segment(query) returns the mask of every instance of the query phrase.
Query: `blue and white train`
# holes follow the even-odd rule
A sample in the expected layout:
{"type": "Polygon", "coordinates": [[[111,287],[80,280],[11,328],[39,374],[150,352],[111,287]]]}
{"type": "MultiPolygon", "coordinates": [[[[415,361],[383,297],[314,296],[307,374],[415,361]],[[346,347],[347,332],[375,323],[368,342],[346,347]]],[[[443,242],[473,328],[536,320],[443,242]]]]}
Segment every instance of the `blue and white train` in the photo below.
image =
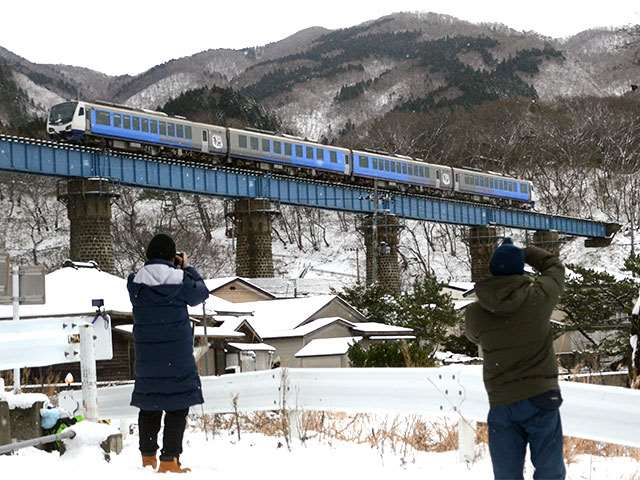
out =
{"type": "Polygon", "coordinates": [[[162,154],[189,158],[199,162],[214,163],[230,159],[250,167],[279,169],[285,173],[298,174],[303,171],[313,175],[364,185],[373,185],[374,181],[380,186],[408,191],[416,191],[531,208],[535,200],[532,182],[492,173],[433,164],[409,157],[351,149],[321,144],[296,137],[255,130],[230,128],[189,121],[185,118],[145,109],[136,109],[104,102],[92,102],[75,101],[58,104],[51,108],[47,124],[47,132],[50,137],[67,141],[96,145],[132,152],[145,152],[152,155],[162,154]]]}

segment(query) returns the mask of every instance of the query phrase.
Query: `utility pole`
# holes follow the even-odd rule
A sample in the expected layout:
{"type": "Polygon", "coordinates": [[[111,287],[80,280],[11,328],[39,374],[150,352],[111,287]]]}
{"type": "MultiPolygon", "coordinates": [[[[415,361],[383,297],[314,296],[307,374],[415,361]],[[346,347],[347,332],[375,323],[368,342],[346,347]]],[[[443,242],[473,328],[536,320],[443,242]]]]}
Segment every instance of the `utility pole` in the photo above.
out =
{"type": "Polygon", "coordinates": [[[374,208],[372,222],[372,246],[373,254],[371,270],[371,276],[373,286],[377,283],[377,270],[379,257],[378,234],[377,216],[378,212],[379,204],[378,194],[377,181],[374,180],[374,208]]]}

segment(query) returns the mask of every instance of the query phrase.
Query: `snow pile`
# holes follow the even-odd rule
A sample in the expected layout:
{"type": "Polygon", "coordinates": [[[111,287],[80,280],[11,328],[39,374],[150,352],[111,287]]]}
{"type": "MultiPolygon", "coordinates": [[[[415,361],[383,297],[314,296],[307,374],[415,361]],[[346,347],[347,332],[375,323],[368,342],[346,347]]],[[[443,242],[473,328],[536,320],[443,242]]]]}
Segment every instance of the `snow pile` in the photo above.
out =
{"type": "Polygon", "coordinates": [[[49,400],[47,396],[43,394],[34,393],[28,394],[15,394],[12,392],[6,392],[0,391],[0,401],[4,401],[8,403],[10,409],[27,409],[32,407],[35,403],[39,402],[48,403],[49,400]]]}
{"type": "Polygon", "coordinates": [[[476,362],[481,363],[483,358],[477,357],[471,357],[464,354],[455,353],[449,351],[443,352],[439,351],[435,353],[434,357],[438,360],[445,364],[476,363],[476,362]]]}

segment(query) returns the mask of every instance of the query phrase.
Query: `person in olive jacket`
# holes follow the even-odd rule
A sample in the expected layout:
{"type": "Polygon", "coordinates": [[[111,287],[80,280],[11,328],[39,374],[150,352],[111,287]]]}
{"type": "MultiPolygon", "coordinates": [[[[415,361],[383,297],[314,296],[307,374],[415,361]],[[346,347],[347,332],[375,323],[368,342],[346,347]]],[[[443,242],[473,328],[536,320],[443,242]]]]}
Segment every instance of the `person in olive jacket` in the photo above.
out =
{"type": "Polygon", "coordinates": [[[159,233],[150,241],[146,252],[147,262],[138,272],[129,276],[128,287],[134,318],[133,334],[135,346],[135,385],[130,404],[139,408],[139,444],[143,466],[159,467],[156,455],[158,448],[157,439],[164,411],[163,447],[160,457],[159,472],[183,473],[190,471],[180,465],[179,457],[182,452],[182,443],[189,407],[204,402],[199,378],[193,353],[193,341],[187,306],[195,306],[207,299],[209,292],[201,277],[194,268],[188,266],[185,254],[176,255],[176,247],[172,237],[159,233]]]}
{"type": "Polygon", "coordinates": [[[483,357],[483,377],[490,404],[488,417],[489,447],[495,479],[522,479],[527,443],[530,447],[532,463],[535,469],[534,478],[547,480],[564,479],[566,474],[563,458],[563,438],[559,408],[562,402],[558,381],[558,370],[553,344],[553,337],[550,318],[564,287],[564,267],[559,258],[537,247],[518,248],[507,237],[494,253],[490,261],[490,269],[492,276],[476,283],[475,289],[478,300],[466,310],[465,334],[468,338],[481,346],[483,357]],[[530,265],[540,274],[531,276],[524,273],[525,263],[530,265]]]}

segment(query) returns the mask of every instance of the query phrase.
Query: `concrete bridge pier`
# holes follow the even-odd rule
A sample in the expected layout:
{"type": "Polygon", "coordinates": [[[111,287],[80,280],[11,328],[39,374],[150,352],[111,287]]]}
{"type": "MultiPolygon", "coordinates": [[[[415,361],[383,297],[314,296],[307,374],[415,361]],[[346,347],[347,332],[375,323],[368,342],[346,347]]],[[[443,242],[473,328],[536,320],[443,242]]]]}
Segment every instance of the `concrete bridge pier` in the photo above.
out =
{"type": "Polygon", "coordinates": [[[272,249],[272,221],[274,216],[280,214],[279,208],[270,201],[265,199],[241,199],[233,202],[233,210],[228,214],[234,224],[234,232],[236,239],[236,275],[243,277],[255,278],[274,277],[274,272],[272,249]]]}
{"type": "Polygon", "coordinates": [[[471,262],[471,279],[473,283],[484,279],[490,276],[489,263],[497,243],[496,228],[485,226],[468,227],[467,234],[467,239],[470,250],[471,262]]]}
{"type": "Polygon", "coordinates": [[[115,274],[114,261],[112,227],[111,206],[113,199],[117,198],[119,194],[114,193],[112,183],[105,179],[96,178],[80,179],[63,180],[58,183],[57,199],[67,206],[67,212],[70,223],[70,259],[76,261],[95,261],[101,270],[115,274]]]}
{"type": "Polygon", "coordinates": [[[555,231],[541,231],[543,230],[534,232],[532,240],[532,245],[543,249],[555,255],[555,256],[559,256],[560,252],[561,243],[559,239],[559,233],[555,231]]]}
{"type": "Polygon", "coordinates": [[[400,232],[403,227],[399,223],[398,218],[394,215],[386,213],[381,213],[374,215],[367,215],[363,220],[359,228],[364,236],[366,251],[366,285],[377,283],[390,293],[400,293],[401,289],[398,255],[398,247],[400,239],[400,232]]]}

